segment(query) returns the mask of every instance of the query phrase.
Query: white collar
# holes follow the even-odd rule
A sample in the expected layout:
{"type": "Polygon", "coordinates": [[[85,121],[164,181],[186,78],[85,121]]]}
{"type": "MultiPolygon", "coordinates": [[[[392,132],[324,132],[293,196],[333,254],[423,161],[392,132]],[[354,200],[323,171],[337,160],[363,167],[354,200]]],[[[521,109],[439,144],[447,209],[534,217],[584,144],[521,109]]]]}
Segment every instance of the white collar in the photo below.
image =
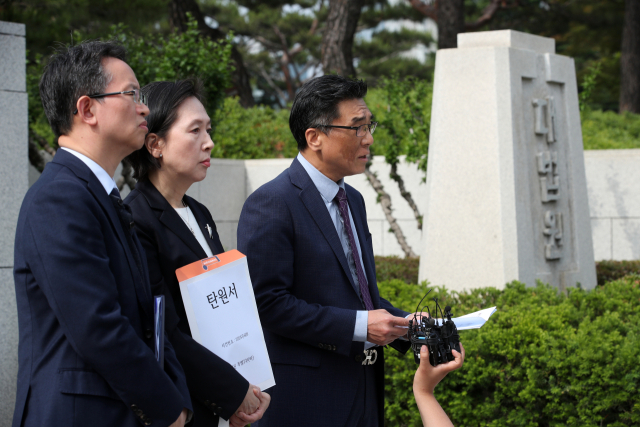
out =
{"type": "Polygon", "coordinates": [[[99,165],[94,161],[86,156],[74,150],[64,147],[60,148],[74,155],[86,165],[94,174],[109,195],[113,189],[113,188],[117,188],[116,184],[113,178],[99,165]]]}
{"type": "Polygon", "coordinates": [[[337,183],[332,180],[318,170],[299,152],[297,158],[307,173],[325,201],[328,203],[332,202],[339,190],[341,188],[345,189],[344,178],[340,179],[337,183]]]}

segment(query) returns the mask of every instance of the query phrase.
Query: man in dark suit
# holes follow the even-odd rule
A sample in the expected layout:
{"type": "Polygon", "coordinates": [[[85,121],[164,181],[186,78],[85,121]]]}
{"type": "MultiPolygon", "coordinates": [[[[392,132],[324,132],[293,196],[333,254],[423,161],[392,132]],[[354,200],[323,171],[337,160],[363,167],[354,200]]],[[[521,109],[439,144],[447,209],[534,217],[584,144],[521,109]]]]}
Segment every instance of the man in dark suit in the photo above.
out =
{"type": "Polygon", "coordinates": [[[153,304],[144,252],[132,228],[131,215],[124,207],[112,177],[117,166],[124,157],[142,146],[147,129],[145,118],[148,110],[140,96],[138,82],[132,70],[124,61],[125,50],[119,45],[94,41],[74,46],[54,55],[45,69],[39,86],[44,108],[61,148],[38,180],[28,192],[21,207],[16,234],[14,273],[20,335],[18,384],[13,426],[183,426],[192,409],[184,375],[169,342],[165,341],[164,368],[156,361],[153,349],[153,304]]]}
{"type": "Polygon", "coordinates": [[[407,313],[395,308],[378,294],[373,253],[363,198],[358,191],[344,183],[343,177],[364,172],[376,124],[363,99],[367,90],[366,83],[332,75],[313,79],[302,86],[293,103],[290,119],[290,127],[301,151],[290,167],[275,179],[255,191],[245,202],[238,225],[238,249],[247,255],[251,277],[276,381],[270,409],[256,425],[277,427],[296,426],[382,426],[384,403],[383,346],[390,344],[404,353],[408,348],[408,342],[397,340],[406,333],[407,313]]]}

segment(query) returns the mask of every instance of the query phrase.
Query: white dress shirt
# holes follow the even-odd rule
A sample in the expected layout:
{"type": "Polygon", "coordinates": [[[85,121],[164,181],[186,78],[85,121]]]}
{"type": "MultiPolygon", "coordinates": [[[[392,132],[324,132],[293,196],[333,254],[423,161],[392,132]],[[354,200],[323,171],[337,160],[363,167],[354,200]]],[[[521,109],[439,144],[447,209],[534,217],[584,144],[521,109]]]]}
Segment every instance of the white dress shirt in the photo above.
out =
{"type": "Polygon", "coordinates": [[[104,188],[108,195],[114,188],[118,188],[113,178],[99,165],[94,161],[86,156],[78,152],[71,149],[64,147],[60,148],[72,154],[84,163],[94,174],[100,182],[104,188]]]}

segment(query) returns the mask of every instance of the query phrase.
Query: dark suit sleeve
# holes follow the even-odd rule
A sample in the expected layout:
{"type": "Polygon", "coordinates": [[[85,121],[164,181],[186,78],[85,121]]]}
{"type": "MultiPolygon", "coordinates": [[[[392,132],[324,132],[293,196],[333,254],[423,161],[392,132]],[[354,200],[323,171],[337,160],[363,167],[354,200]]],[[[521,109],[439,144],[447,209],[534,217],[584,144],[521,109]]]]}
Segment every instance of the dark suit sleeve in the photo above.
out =
{"type": "MultiPolygon", "coordinates": [[[[155,233],[146,221],[139,220],[140,209],[146,208],[140,202],[133,205],[137,234],[145,250],[153,295],[165,294],[165,323],[167,336],[173,345],[178,359],[185,373],[191,397],[212,409],[216,415],[228,420],[240,406],[249,388],[249,382],[228,363],[198,343],[190,336],[181,331],[178,327],[179,320],[175,307],[175,303],[162,275],[159,250],[156,242],[155,233]]],[[[172,248],[164,248],[165,252],[172,248]]]]}
{"type": "Polygon", "coordinates": [[[245,203],[239,220],[238,231],[238,250],[246,255],[262,324],[264,328],[282,336],[311,345],[315,347],[320,343],[336,343],[336,353],[349,357],[351,350],[357,310],[352,310],[306,302],[296,297],[293,292],[295,286],[323,286],[318,283],[295,284],[295,270],[294,227],[305,227],[300,224],[295,224],[290,211],[284,199],[276,191],[267,191],[263,187],[251,195],[245,203]]]}
{"type": "Polygon", "coordinates": [[[83,360],[100,374],[127,406],[141,411],[157,425],[169,425],[177,419],[185,405],[191,406],[172,380],[159,366],[152,351],[137,334],[129,319],[122,314],[117,291],[116,279],[110,266],[110,255],[105,244],[104,233],[112,233],[113,228],[97,200],[78,182],[65,182],[65,193],[59,191],[58,180],[41,188],[36,201],[29,206],[22,236],[35,281],[46,297],[68,341],[83,360]]]}

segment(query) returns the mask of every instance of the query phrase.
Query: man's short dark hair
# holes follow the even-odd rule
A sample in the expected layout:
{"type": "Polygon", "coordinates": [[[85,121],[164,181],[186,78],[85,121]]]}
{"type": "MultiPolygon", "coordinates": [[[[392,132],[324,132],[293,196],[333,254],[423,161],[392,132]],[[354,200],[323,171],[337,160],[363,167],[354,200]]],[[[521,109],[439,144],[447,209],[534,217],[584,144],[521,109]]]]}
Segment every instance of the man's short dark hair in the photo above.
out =
{"type": "Polygon", "coordinates": [[[125,61],[126,57],[126,51],[124,47],[114,42],[92,41],[87,41],[77,45],[64,47],[53,54],[45,68],[39,84],[40,95],[46,116],[56,137],[67,134],[71,131],[73,112],[76,108],[77,101],[81,96],[102,93],[113,77],[104,71],[102,64],[104,58],[112,57],[125,61]]]}
{"type": "MultiPolygon", "coordinates": [[[[181,104],[190,97],[194,97],[205,105],[204,89],[201,81],[197,79],[189,79],[172,82],[166,81],[153,82],[140,89],[146,97],[150,112],[147,118],[148,133],[153,133],[164,139],[178,117],[178,110],[181,104]]],[[[138,180],[147,179],[150,171],[161,168],[157,159],[152,156],[147,147],[144,146],[130,155],[126,158],[133,168],[133,177],[138,180]]]]}
{"type": "Polygon", "coordinates": [[[359,99],[364,98],[367,92],[367,86],[364,81],[351,79],[337,75],[326,75],[309,80],[301,87],[295,97],[290,114],[289,123],[290,129],[297,143],[299,151],[303,151],[307,146],[305,131],[310,128],[317,128],[326,134],[332,129],[325,126],[332,124],[339,116],[338,104],[344,100],[359,99]]]}

